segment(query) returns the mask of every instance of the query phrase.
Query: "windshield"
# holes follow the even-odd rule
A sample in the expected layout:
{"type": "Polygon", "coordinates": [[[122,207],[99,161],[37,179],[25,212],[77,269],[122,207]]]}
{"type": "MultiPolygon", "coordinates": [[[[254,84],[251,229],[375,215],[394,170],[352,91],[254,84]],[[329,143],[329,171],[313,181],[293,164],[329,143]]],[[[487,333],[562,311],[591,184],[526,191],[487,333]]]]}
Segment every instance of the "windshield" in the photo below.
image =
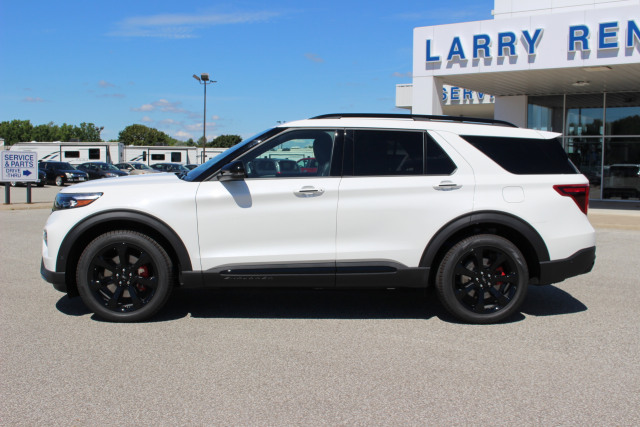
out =
{"type": "Polygon", "coordinates": [[[190,171],[181,178],[187,181],[198,181],[204,179],[208,173],[220,168],[223,164],[217,164],[223,162],[227,159],[233,158],[252,147],[263,140],[272,136],[273,134],[278,133],[286,128],[272,128],[250,137],[219,154],[205,163],[190,171]]]}
{"type": "Polygon", "coordinates": [[[142,170],[152,170],[148,165],[140,163],[133,163],[131,164],[135,169],[142,170]]]}
{"type": "Polygon", "coordinates": [[[71,165],[71,164],[65,162],[62,162],[58,163],[59,168],[62,169],[72,170],[76,168],[71,165]]]}
{"type": "Polygon", "coordinates": [[[114,171],[118,171],[120,170],[113,165],[105,163],[92,163],[94,164],[89,164],[88,167],[92,167],[96,169],[106,170],[107,171],[111,171],[116,170],[114,171]]]}

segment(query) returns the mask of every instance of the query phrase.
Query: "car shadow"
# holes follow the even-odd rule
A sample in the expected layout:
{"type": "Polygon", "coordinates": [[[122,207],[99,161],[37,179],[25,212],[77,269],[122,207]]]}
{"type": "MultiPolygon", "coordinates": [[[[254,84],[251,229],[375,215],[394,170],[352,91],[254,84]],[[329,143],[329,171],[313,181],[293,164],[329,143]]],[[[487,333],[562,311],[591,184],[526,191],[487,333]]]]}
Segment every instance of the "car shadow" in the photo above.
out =
{"type": "Polygon", "coordinates": [[[244,318],[295,319],[384,319],[390,318],[409,319],[427,319],[440,313],[440,308],[437,299],[425,298],[425,290],[340,290],[288,289],[248,289],[244,289],[194,290],[180,289],[176,290],[167,305],[157,317],[156,321],[168,320],[189,316],[199,318],[244,318]]]}
{"type": "Polygon", "coordinates": [[[579,313],[588,310],[587,306],[567,292],[559,288],[552,285],[547,285],[543,286],[529,286],[527,297],[520,310],[523,313],[534,316],[548,316],[579,313]]]}
{"type": "MultiPolygon", "coordinates": [[[[363,290],[267,289],[176,289],[164,308],[148,322],[150,323],[172,321],[190,316],[196,318],[334,319],[428,319],[435,317],[450,323],[462,323],[448,313],[439,302],[435,292],[416,289],[363,290]]],[[[520,311],[501,323],[513,323],[525,319],[525,315],[544,316],[571,314],[587,310],[586,306],[566,292],[553,286],[530,286],[527,297],[520,311]]],[[[71,316],[83,316],[91,313],[84,305],[81,299],[64,296],[56,304],[58,311],[71,316]]],[[[92,315],[92,320],[103,321],[98,316],[92,315]]]]}

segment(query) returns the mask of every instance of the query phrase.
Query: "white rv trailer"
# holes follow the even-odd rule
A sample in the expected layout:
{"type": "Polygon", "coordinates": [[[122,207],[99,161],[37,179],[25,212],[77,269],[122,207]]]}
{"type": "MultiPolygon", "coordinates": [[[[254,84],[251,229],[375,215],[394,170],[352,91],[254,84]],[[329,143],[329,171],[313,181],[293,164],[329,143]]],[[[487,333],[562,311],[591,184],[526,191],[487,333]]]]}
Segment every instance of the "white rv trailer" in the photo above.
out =
{"type": "Polygon", "coordinates": [[[229,148],[213,147],[207,147],[206,150],[205,154],[206,158],[205,158],[204,162],[202,160],[202,151],[203,151],[202,147],[197,147],[197,162],[195,163],[199,164],[203,163],[217,156],[219,154],[227,150],[229,148]]]}
{"type": "Polygon", "coordinates": [[[196,148],[185,146],[141,146],[129,145],[124,147],[124,161],[129,162],[141,162],[150,165],[170,162],[170,163],[193,164],[197,163],[196,148]]]}
{"type": "Polygon", "coordinates": [[[123,161],[124,145],[118,142],[62,142],[58,141],[50,142],[37,142],[33,141],[16,143],[10,146],[10,150],[25,151],[36,151],[38,161],[62,161],[77,165],[83,163],[91,161],[98,161],[110,163],[118,163],[123,161]]]}

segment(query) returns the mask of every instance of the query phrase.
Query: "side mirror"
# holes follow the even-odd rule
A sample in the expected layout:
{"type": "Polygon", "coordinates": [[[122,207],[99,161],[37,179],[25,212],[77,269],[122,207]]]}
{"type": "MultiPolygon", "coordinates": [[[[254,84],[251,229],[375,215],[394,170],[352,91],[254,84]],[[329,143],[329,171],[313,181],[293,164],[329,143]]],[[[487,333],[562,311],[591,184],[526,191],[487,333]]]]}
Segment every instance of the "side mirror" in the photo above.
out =
{"type": "Polygon", "coordinates": [[[229,181],[234,181],[243,180],[246,176],[245,168],[241,161],[237,161],[224,165],[218,174],[217,179],[222,182],[229,181]]]}

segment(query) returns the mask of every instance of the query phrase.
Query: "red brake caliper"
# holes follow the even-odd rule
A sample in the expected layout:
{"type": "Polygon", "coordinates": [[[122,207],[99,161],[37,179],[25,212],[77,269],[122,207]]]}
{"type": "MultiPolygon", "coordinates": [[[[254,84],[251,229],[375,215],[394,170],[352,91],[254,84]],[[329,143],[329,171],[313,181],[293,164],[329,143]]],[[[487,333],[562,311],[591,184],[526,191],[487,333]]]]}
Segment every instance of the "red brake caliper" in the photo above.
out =
{"type": "MultiPolygon", "coordinates": [[[[147,266],[143,265],[138,268],[138,272],[137,273],[140,277],[147,278],[149,277],[149,270],[147,266]]],[[[146,287],[139,283],[136,286],[139,291],[143,291],[146,290],[146,287]]]]}
{"type": "MultiPolygon", "coordinates": [[[[500,272],[500,276],[506,276],[506,275],[502,266],[501,266],[496,269],[496,270],[499,274],[500,272]]],[[[505,282],[496,282],[496,285],[501,285],[505,282]]]]}

